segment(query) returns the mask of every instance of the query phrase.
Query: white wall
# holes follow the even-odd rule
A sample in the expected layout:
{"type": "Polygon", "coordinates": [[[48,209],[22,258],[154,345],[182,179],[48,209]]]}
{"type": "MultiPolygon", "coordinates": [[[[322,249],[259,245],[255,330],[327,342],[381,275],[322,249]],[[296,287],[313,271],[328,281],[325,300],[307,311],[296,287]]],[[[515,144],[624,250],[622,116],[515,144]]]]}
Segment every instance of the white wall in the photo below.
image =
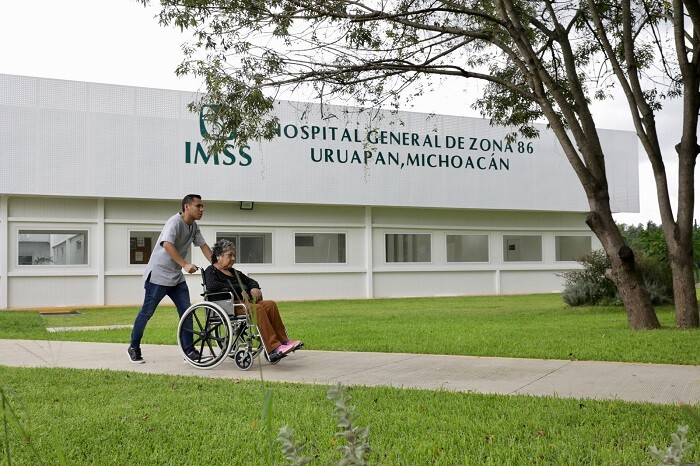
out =
{"type": "MultiPolygon", "coordinates": [[[[0,78],[0,107],[0,156],[3,162],[0,180],[0,309],[55,306],[139,304],[143,297],[141,276],[145,265],[130,264],[130,232],[143,231],[157,235],[165,221],[180,209],[179,200],[190,191],[203,195],[206,211],[199,226],[211,245],[218,233],[262,233],[272,240],[269,264],[246,264],[242,269],[260,281],[266,296],[282,299],[309,299],[476,294],[555,291],[561,286],[557,273],[575,267],[577,263],[555,261],[556,234],[593,236],[583,222],[588,207],[582,189],[552,133],[543,126],[539,139],[516,141],[508,148],[505,136],[511,130],[492,126],[483,119],[328,107],[291,102],[276,102],[281,134],[272,140],[234,148],[217,157],[208,155],[201,139],[208,129],[200,115],[191,114],[185,107],[198,96],[183,92],[5,75],[0,78]],[[69,235],[85,231],[84,249],[69,260],[86,264],[31,266],[18,264],[20,230],[69,235]],[[345,263],[295,263],[295,234],[344,234],[346,242],[345,263]],[[396,263],[385,260],[385,235],[428,234],[430,253],[427,262],[396,263]],[[448,262],[446,236],[470,234],[488,235],[488,260],[483,262],[448,262]],[[541,236],[542,255],[519,257],[539,260],[504,262],[503,237],[541,236]],[[254,210],[239,210],[239,201],[254,201],[254,210]]],[[[638,212],[637,137],[631,132],[601,131],[602,146],[616,155],[607,159],[613,211],[638,212]]],[[[200,293],[199,276],[187,277],[194,300],[200,293]]],[[[191,253],[194,264],[207,265],[197,248],[191,253]]]]}
{"type": "MultiPolygon", "coordinates": [[[[192,186],[209,200],[239,200],[273,204],[389,206],[538,211],[588,211],[585,194],[553,133],[541,124],[538,139],[509,141],[505,138],[514,129],[493,126],[485,119],[328,106],[279,101],[274,108],[280,123],[279,135],[270,141],[252,142],[246,146],[229,145],[224,154],[210,156],[201,141],[208,128],[201,115],[189,113],[186,106],[198,96],[184,92],[4,75],[0,75],[0,88],[13,91],[0,94],[0,143],[3,159],[13,161],[3,165],[0,193],[17,195],[82,196],[98,198],[176,199],[183,195],[183,186],[192,186]]],[[[617,212],[633,212],[639,209],[637,142],[634,132],[600,130],[601,144],[612,156],[606,158],[612,209],[617,212]]]]}
{"type": "MultiPolygon", "coordinates": [[[[380,208],[256,204],[251,211],[239,210],[237,202],[205,201],[205,215],[199,223],[206,240],[212,245],[218,232],[266,233],[272,236],[271,262],[266,264],[246,264],[239,267],[262,284],[265,295],[277,299],[317,299],[548,292],[560,290],[561,282],[558,273],[578,266],[575,262],[555,262],[555,236],[562,235],[593,237],[584,224],[585,215],[576,213],[504,212],[449,209],[380,208]],[[346,238],[346,262],[341,264],[295,263],[295,233],[343,233],[346,238]],[[430,261],[421,263],[386,263],[385,234],[424,233],[430,235],[430,261]],[[446,236],[455,234],[479,234],[488,236],[488,261],[469,263],[447,262],[446,236]],[[503,257],[503,235],[520,235],[542,236],[542,261],[506,262],[503,257]]],[[[129,264],[129,239],[131,231],[151,231],[158,234],[165,221],[180,208],[179,201],[116,200],[6,196],[0,199],[0,212],[6,210],[10,215],[0,219],[0,233],[7,231],[5,244],[0,253],[2,259],[0,281],[3,308],[29,308],[66,306],[139,305],[143,298],[142,274],[145,266],[129,264]],[[23,230],[54,232],[82,230],[87,232],[87,265],[18,266],[18,234],[23,230]]],[[[201,277],[187,276],[193,301],[199,299],[201,277]]],[[[203,267],[207,262],[197,247],[192,249],[192,260],[203,267]]],[[[600,245],[594,238],[593,248],[600,245]]]]}

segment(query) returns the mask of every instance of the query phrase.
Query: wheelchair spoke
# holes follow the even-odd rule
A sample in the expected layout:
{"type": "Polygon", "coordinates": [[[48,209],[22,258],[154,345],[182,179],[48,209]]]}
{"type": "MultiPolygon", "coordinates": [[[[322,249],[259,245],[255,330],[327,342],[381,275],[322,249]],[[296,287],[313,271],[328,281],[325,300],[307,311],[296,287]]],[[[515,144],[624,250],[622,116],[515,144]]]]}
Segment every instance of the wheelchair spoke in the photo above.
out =
{"type": "Polygon", "coordinates": [[[193,322],[193,329],[194,327],[194,322],[196,321],[197,326],[199,331],[200,331],[204,328],[202,325],[200,317],[196,312],[192,312],[193,322]]]}
{"type": "Polygon", "coordinates": [[[228,355],[233,343],[231,340],[237,332],[233,327],[226,313],[216,305],[204,302],[191,306],[182,317],[178,329],[178,341],[186,360],[195,367],[204,368],[217,367],[228,355]],[[200,356],[193,356],[192,351],[196,351],[200,356]]]}

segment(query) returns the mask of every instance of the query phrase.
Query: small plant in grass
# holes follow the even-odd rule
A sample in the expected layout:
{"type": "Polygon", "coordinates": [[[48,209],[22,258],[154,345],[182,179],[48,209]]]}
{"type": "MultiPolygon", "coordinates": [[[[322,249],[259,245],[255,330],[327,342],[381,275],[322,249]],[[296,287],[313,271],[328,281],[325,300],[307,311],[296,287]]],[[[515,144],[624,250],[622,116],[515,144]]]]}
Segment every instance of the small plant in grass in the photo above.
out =
{"type": "Polygon", "coordinates": [[[687,451],[693,448],[694,444],[687,441],[686,437],[688,429],[687,425],[679,426],[677,432],[671,435],[672,440],[672,444],[662,451],[653,446],[649,448],[655,459],[659,461],[659,465],[676,465],[695,466],[695,463],[686,463],[682,461],[687,451]]]}
{"type": "MultiPolygon", "coordinates": [[[[43,464],[44,460],[37,450],[28,431],[23,426],[18,415],[12,405],[10,398],[6,394],[4,390],[0,387],[0,413],[2,414],[3,428],[3,455],[8,466],[12,464],[10,433],[11,426],[15,428],[20,434],[24,443],[29,446],[38,464],[43,464]]],[[[62,466],[67,464],[63,455],[62,449],[58,445],[54,436],[51,437],[54,447],[54,451],[58,454],[57,463],[62,466]]]]}
{"type": "Polygon", "coordinates": [[[293,439],[294,433],[293,429],[286,425],[279,430],[278,439],[282,444],[282,453],[289,466],[302,466],[311,462],[311,458],[303,456],[303,445],[293,439]]]}
{"type": "MultiPolygon", "coordinates": [[[[343,452],[343,457],[337,466],[365,466],[365,458],[370,449],[368,438],[369,438],[370,426],[360,427],[353,425],[356,418],[355,407],[349,404],[351,400],[347,387],[338,384],[328,389],[327,396],[336,404],[334,413],[338,421],[337,425],[342,430],[334,435],[337,437],[344,438],[347,443],[337,448],[343,452]]],[[[294,431],[288,426],[284,426],[279,430],[278,438],[282,444],[282,453],[290,466],[301,466],[309,463],[311,459],[302,455],[303,446],[293,440],[294,431]]]]}

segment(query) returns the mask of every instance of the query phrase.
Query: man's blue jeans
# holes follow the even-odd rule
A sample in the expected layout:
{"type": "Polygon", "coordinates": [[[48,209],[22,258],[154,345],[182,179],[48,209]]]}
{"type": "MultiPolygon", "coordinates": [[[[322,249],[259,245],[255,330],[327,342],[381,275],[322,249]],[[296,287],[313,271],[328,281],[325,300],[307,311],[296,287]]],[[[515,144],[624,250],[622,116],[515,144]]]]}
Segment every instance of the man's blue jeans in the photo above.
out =
{"type": "MultiPolygon", "coordinates": [[[[164,297],[169,296],[176,306],[178,314],[180,318],[190,305],[190,296],[188,287],[186,282],[184,281],[174,286],[164,286],[151,283],[148,278],[144,283],[145,292],[145,296],[143,305],[136,317],[133,327],[130,346],[133,348],[139,348],[145,329],[147,323],[153,315],[157,307],[164,297]]],[[[191,347],[193,342],[192,331],[192,322],[190,317],[189,322],[184,322],[185,330],[182,336],[182,344],[186,347],[191,347]]]]}

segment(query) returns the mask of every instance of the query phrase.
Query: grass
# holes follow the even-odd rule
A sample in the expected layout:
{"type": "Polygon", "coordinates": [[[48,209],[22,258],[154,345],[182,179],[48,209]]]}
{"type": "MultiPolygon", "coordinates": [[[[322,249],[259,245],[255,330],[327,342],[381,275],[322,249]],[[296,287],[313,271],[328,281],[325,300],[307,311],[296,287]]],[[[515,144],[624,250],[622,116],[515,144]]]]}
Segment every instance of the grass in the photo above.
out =
{"type": "MultiPolygon", "coordinates": [[[[629,329],[624,311],[619,307],[570,307],[564,304],[558,294],[536,295],[323,301],[279,303],[285,323],[293,337],[303,339],[307,348],[325,350],[393,352],[557,359],[593,360],[685,364],[700,365],[700,330],[674,330],[673,308],[669,306],[656,308],[664,328],[653,331],[635,331],[629,329]]],[[[130,329],[81,332],[48,333],[46,327],[132,324],[138,308],[116,309],[81,309],[81,315],[41,316],[34,312],[0,312],[0,338],[118,342],[129,343],[130,329]]],[[[161,307],[149,322],[143,343],[176,344],[177,317],[173,307],[161,307]]]]}
{"type": "MultiPolygon", "coordinates": [[[[28,444],[14,425],[9,425],[12,464],[36,464],[29,445],[34,445],[45,463],[56,464],[58,444],[68,464],[185,464],[195,462],[225,464],[265,464],[269,454],[261,416],[265,387],[273,387],[272,424],[275,430],[288,423],[306,447],[305,454],[315,458],[314,464],[333,464],[340,458],[331,402],[325,396],[326,387],[103,371],[0,367],[0,385],[32,438],[28,444]]],[[[648,449],[651,445],[665,447],[679,424],[690,424],[689,440],[697,444],[700,423],[693,423],[690,414],[679,407],[636,403],[379,388],[354,387],[349,390],[359,415],[356,425],[371,425],[370,465],[468,465],[539,464],[543,465],[654,464],[648,449]]],[[[294,302],[279,303],[288,329],[311,349],[451,354],[700,364],[700,331],[673,329],[673,309],[667,306],[656,310],[665,328],[655,331],[631,331],[621,307],[570,308],[562,303],[558,295],[547,295],[294,302]]],[[[82,309],[80,315],[44,316],[28,311],[0,312],[0,338],[121,342],[127,345],[130,330],[116,330],[48,333],[46,327],[132,324],[138,308],[82,309]]],[[[147,327],[144,343],[175,344],[176,314],[174,308],[160,308],[147,327]]],[[[273,464],[283,463],[278,448],[273,464]]],[[[687,461],[700,458],[694,449],[687,461]]]]}
{"type": "MultiPolygon", "coordinates": [[[[55,465],[58,454],[54,449],[57,442],[68,464],[218,464],[237,465],[264,464],[268,454],[266,437],[260,421],[264,387],[258,382],[115,372],[0,367],[0,378],[44,462],[55,465]]],[[[690,416],[678,407],[618,402],[472,394],[437,391],[351,387],[350,391],[358,416],[357,425],[371,425],[369,463],[380,465],[513,465],[517,464],[572,465],[653,464],[648,446],[666,446],[679,424],[690,424],[690,416]]],[[[294,384],[269,384],[274,389],[272,423],[275,431],[285,424],[291,425],[315,464],[335,464],[339,459],[332,404],[325,396],[326,387],[294,384]]],[[[31,451],[11,426],[10,433],[12,464],[34,464],[31,451]]],[[[283,462],[277,447],[274,465],[283,462]]],[[[700,457],[695,451],[687,460],[700,457]]]]}

